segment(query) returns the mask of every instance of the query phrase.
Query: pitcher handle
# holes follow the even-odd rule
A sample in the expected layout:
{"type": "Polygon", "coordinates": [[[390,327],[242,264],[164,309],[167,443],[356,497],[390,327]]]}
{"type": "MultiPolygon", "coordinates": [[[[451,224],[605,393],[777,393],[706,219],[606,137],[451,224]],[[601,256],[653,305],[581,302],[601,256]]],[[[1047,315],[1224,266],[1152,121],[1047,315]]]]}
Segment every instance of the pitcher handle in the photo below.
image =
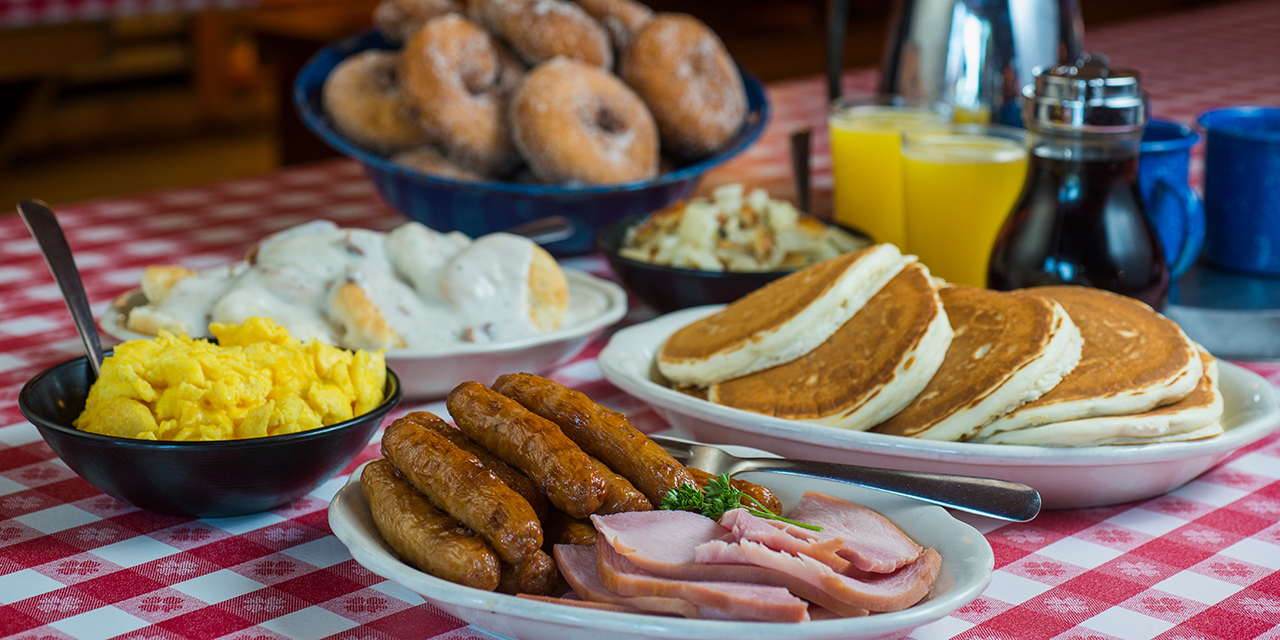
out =
{"type": "Polygon", "coordinates": [[[1159,212],[1166,195],[1173,196],[1179,204],[1179,213],[1182,217],[1184,233],[1176,259],[1169,262],[1171,280],[1176,280],[1194,265],[1203,247],[1205,231],[1205,217],[1203,201],[1187,184],[1173,184],[1163,178],[1158,178],[1153,188],[1151,201],[1156,204],[1157,215],[1164,215],[1159,212]]]}

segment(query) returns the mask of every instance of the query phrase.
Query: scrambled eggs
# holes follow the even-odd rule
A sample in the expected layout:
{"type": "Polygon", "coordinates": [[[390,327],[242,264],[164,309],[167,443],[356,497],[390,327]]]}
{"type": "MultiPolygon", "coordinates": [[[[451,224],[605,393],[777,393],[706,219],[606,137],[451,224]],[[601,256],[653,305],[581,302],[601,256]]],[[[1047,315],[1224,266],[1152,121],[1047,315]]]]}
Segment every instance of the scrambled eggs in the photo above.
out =
{"type": "Polygon", "coordinates": [[[210,330],[220,344],[173,335],[162,330],[155,340],[136,340],[120,344],[102,366],[101,375],[90,391],[85,410],[73,424],[82,431],[147,440],[223,440],[285,434],[327,426],[369,412],[382,402],[387,370],[382,352],[349,352],[311,340],[303,343],[291,337],[286,330],[267,318],[251,318],[241,325],[210,324],[210,330]]]}

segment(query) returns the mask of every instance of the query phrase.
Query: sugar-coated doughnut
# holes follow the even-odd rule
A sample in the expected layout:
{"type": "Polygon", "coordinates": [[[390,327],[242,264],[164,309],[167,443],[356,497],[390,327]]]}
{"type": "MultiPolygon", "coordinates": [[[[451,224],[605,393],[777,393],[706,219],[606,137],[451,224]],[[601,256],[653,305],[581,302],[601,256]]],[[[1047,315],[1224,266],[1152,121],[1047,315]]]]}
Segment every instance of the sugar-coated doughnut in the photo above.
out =
{"type": "Polygon", "coordinates": [[[444,149],[448,157],[488,175],[500,175],[514,169],[520,161],[511,140],[506,116],[509,93],[523,69],[511,67],[520,63],[514,56],[502,52],[501,47],[485,30],[459,14],[449,14],[430,21],[415,33],[402,51],[402,65],[405,91],[419,114],[422,126],[444,149]]]}
{"type": "Polygon", "coordinates": [[[322,105],[337,130],[357,144],[380,153],[389,153],[426,144],[429,137],[416,122],[404,103],[399,78],[399,58],[394,52],[370,50],[353,55],[339,63],[328,76],[322,87],[322,105]]]}
{"type": "Polygon", "coordinates": [[[382,0],[374,10],[372,16],[375,27],[389,40],[395,42],[406,42],[416,30],[435,18],[450,13],[462,11],[462,6],[455,0],[382,0]]]}
{"type": "Polygon", "coordinates": [[[564,56],[605,68],[611,68],[613,63],[612,47],[606,30],[578,5],[562,0],[468,0],[468,14],[472,19],[504,38],[521,58],[531,66],[558,56],[564,56]]]}
{"type": "Polygon", "coordinates": [[[500,95],[509,98],[518,87],[529,67],[508,47],[499,40],[495,39],[494,44],[499,64],[499,74],[497,80],[497,89],[500,95]]]}
{"type": "Polygon", "coordinates": [[[652,111],[658,126],[664,151],[686,158],[702,157],[716,152],[735,135],[744,121],[747,107],[744,86],[738,70],[718,36],[697,18],[683,14],[659,14],[640,31],[625,52],[620,67],[620,76],[641,95],[652,111]]]}
{"type": "Polygon", "coordinates": [[[489,179],[484,176],[461,165],[452,161],[433,147],[426,146],[399,153],[391,158],[392,162],[402,165],[433,176],[465,181],[483,181],[489,179]]]}
{"type": "Polygon", "coordinates": [[[607,30],[614,47],[620,56],[634,38],[635,34],[652,20],[655,14],[649,7],[633,0],[577,0],[578,4],[607,30]]]}
{"type": "Polygon", "coordinates": [[[595,66],[566,58],[556,58],[538,66],[528,73],[512,99],[511,114],[513,140],[535,175],[542,181],[551,183],[576,182],[595,184],[623,182],[655,177],[658,164],[658,136],[654,119],[639,96],[611,73],[595,66]]]}

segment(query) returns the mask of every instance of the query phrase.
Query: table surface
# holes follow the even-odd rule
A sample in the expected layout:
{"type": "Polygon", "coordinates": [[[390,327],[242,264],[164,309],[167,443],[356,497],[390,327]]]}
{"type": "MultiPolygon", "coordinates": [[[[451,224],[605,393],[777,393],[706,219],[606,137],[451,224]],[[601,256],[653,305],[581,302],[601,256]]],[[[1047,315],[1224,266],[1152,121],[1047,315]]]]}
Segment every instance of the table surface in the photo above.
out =
{"type": "MultiPolygon", "coordinates": [[[[330,532],[326,517],[327,503],[355,465],[379,455],[372,442],[351,467],[301,500],[271,512],[238,518],[197,520],[152,515],[106,496],[84,482],[59,461],[15,406],[20,386],[44,367],[82,353],[68,314],[33,241],[15,215],[0,219],[0,426],[0,480],[0,638],[287,638],[307,640],[326,637],[472,639],[492,637],[441,613],[405,589],[360,567],[330,532]]],[[[1274,434],[1166,497],[1114,507],[1045,513],[1027,524],[979,523],[997,556],[993,582],[980,598],[953,614],[912,634],[917,639],[963,638],[1280,639],[1280,442],[1274,434]]],[[[380,202],[354,162],[335,161],[251,179],[61,207],[59,212],[97,314],[121,291],[137,286],[144,265],[175,262],[199,269],[239,258],[256,238],[317,217],[386,231],[403,221],[380,202]]],[[[1157,115],[1188,121],[1200,110],[1226,104],[1280,103],[1280,50],[1275,39],[1280,2],[1232,4],[1100,29],[1088,36],[1088,46],[1145,72],[1157,115]]],[[[819,195],[830,187],[825,146],[823,82],[816,78],[771,86],[776,118],[759,144],[706,182],[746,181],[785,191],[788,187],[786,133],[803,123],[818,131],[814,162],[819,195]]],[[[602,380],[595,358],[607,335],[552,376],[621,411],[647,432],[666,427],[654,413],[602,380]]],[[[846,78],[851,90],[869,90],[874,75],[864,70],[846,78]]],[[[608,275],[599,257],[581,257],[567,263],[608,275]]],[[[439,403],[422,407],[401,406],[391,417],[421,408],[445,414],[439,403]]],[[[1280,383],[1280,369],[1254,367],[1274,384],[1280,383]]],[[[648,313],[636,307],[630,322],[648,313]]]]}

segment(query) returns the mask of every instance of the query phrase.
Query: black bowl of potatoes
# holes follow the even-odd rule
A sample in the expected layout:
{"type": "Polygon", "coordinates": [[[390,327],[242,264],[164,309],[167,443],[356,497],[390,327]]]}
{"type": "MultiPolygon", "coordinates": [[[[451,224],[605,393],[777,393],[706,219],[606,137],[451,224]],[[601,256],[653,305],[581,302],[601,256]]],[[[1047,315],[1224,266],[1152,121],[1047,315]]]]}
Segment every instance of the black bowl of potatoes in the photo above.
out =
{"type": "Polygon", "coordinates": [[[870,240],[858,232],[800,212],[790,202],[770,198],[764,189],[745,190],[742,185],[734,184],[719,187],[707,197],[694,198],[648,216],[630,216],[600,228],[596,238],[596,249],[604,254],[624,287],[659,312],[664,313],[697,306],[730,303],[759,288],[804,266],[870,245],[870,240]]]}

